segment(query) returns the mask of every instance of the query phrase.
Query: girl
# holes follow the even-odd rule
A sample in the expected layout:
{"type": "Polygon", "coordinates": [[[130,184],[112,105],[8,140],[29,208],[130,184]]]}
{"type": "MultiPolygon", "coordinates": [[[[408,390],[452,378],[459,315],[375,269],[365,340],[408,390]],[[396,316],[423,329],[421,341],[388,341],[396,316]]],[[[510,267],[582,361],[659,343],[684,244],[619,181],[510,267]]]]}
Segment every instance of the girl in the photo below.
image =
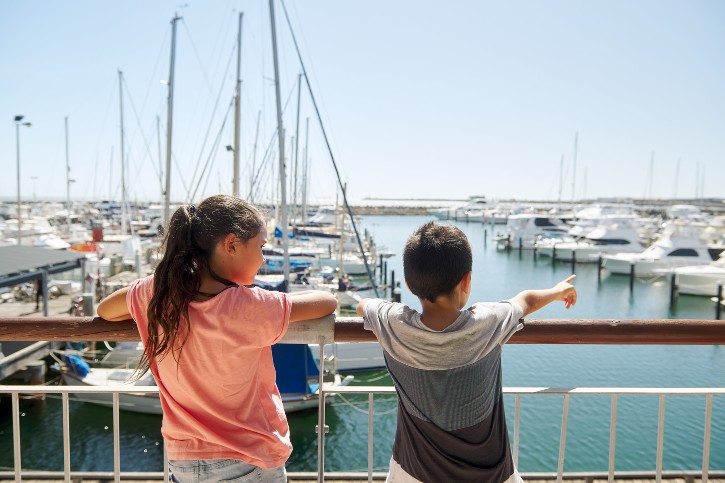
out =
{"type": "Polygon", "coordinates": [[[237,197],[218,195],[206,199],[197,207],[190,205],[177,209],[171,218],[163,243],[164,255],[153,275],[136,281],[129,287],[117,291],[100,303],[97,314],[106,320],[117,321],[133,318],[136,322],[145,348],[137,373],[138,377],[150,369],[158,385],[163,412],[162,430],[174,481],[217,481],[245,477],[244,481],[286,481],[284,464],[291,452],[288,424],[276,384],[271,348],[285,333],[290,321],[319,318],[333,312],[337,305],[335,297],[327,292],[312,291],[289,294],[248,287],[264,260],[261,247],[266,243],[266,228],[261,212],[237,197]]]}

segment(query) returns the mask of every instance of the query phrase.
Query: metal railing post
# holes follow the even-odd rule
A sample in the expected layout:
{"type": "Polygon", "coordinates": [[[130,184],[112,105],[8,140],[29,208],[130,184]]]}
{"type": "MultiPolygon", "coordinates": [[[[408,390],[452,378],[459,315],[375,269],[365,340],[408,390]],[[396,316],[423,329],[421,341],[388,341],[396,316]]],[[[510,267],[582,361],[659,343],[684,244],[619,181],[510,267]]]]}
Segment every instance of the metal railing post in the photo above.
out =
{"type": "Polygon", "coordinates": [[[514,424],[514,441],[513,456],[514,466],[518,467],[519,440],[520,424],[520,394],[516,394],[515,397],[514,424]]]}
{"type": "Polygon", "coordinates": [[[663,453],[664,437],[665,400],[665,394],[660,394],[659,398],[658,421],[657,446],[656,463],[656,483],[660,483],[662,479],[663,453]]]}
{"type": "Polygon", "coordinates": [[[611,406],[610,429],[609,459],[608,468],[608,482],[613,483],[614,479],[614,475],[616,447],[616,435],[617,413],[617,407],[618,397],[616,393],[611,396],[611,406]]]}
{"type": "Polygon", "coordinates": [[[705,420],[704,431],[703,452],[702,475],[701,481],[704,483],[708,483],[709,462],[711,437],[712,417],[712,411],[713,395],[709,393],[706,397],[706,403],[705,420]]]}
{"type": "Polygon", "coordinates": [[[64,466],[64,481],[71,481],[70,478],[71,465],[70,454],[69,408],[69,394],[66,392],[62,394],[62,406],[63,444],[64,466]]]}
{"type": "Polygon", "coordinates": [[[13,432],[13,450],[14,460],[15,482],[21,482],[21,455],[20,432],[20,421],[19,398],[18,392],[12,392],[12,410],[13,432]]]}
{"type": "Polygon", "coordinates": [[[561,429],[559,453],[557,473],[557,483],[561,483],[563,479],[563,474],[565,454],[568,420],[569,402],[570,396],[567,392],[564,396],[562,415],[562,422],[561,429]]]}
{"type": "Polygon", "coordinates": [[[368,483],[372,483],[372,476],[374,465],[373,457],[373,453],[374,443],[373,445],[374,431],[373,423],[374,417],[374,394],[371,392],[368,397],[368,483]]]}
{"type": "Polygon", "coordinates": [[[318,338],[319,352],[319,359],[320,363],[319,372],[318,405],[318,422],[317,426],[318,448],[318,482],[321,483],[324,481],[324,450],[326,426],[325,425],[325,393],[323,389],[324,385],[324,350],[325,338],[321,336],[318,338]]]}
{"type": "Polygon", "coordinates": [[[113,444],[114,466],[114,480],[116,483],[120,483],[120,426],[119,403],[119,393],[114,391],[113,396],[113,444]]]}

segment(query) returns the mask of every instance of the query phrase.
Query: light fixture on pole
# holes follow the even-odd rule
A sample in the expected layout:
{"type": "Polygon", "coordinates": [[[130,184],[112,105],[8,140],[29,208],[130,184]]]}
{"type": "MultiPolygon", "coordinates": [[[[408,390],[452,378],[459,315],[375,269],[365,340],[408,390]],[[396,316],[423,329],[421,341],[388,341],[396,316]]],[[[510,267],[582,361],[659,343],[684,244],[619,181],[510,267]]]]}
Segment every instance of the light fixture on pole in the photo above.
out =
{"type": "Polygon", "coordinates": [[[21,245],[21,232],[22,228],[21,211],[21,184],[20,182],[21,178],[20,171],[20,152],[19,129],[21,125],[28,127],[32,126],[30,122],[22,122],[24,115],[17,115],[13,118],[16,125],[16,134],[17,174],[17,245],[21,245]]]}

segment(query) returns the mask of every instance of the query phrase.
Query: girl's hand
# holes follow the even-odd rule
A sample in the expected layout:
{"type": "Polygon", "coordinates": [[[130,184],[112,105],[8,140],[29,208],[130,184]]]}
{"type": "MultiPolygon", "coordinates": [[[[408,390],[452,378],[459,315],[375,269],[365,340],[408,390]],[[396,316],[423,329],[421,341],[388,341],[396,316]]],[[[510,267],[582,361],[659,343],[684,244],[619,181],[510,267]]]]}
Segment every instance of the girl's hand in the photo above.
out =
{"type": "Polygon", "coordinates": [[[576,289],[571,282],[573,282],[576,277],[577,276],[573,274],[563,281],[558,283],[554,288],[557,293],[557,299],[564,301],[566,309],[568,309],[572,306],[576,304],[577,298],[577,293],[576,289]]]}

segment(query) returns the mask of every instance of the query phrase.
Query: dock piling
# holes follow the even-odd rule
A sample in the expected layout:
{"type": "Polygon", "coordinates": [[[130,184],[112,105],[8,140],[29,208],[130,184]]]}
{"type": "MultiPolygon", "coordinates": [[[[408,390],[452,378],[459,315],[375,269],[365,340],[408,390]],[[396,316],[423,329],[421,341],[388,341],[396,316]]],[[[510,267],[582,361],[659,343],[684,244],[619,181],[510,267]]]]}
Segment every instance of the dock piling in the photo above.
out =
{"type": "Polygon", "coordinates": [[[395,284],[395,270],[391,270],[391,282],[389,288],[390,286],[390,295],[392,299],[393,295],[395,284]]]}
{"type": "Polygon", "coordinates": [[[634,262],[631,262],[630,265],[630,292],[632,292],[634,288],[635,270],[635,266],[634,262]]]}
{"type": "Polygon", "coordinates": [[[601,281],[601,274],[603,267],[603,258],[600,253],[600,255],[598,257],[598,265],[597,269],[598,281],[601,281]]]}
{"type": "Polygon", "coordinates": [[[392,296],[393,302],[397,302],[400,303],[401,301],[401,293],[400,282],[396,282],[396,284],[392,291],[392,296]]]}
{"type": "Polygon", "coordinates": [[[671,275],[670,286],[670,307],[674,306],[678,293],[677,294],[678,289],[677,280],[677,275],[674,271],[671,275]]]}
{"type": "Polygon", "coordinates": [[[554,265],[556,260],[556,244],[554,244],[552,248],[552,265],[554,265]]]}
{"type": "Polygon", "coordinates": [[[723,286],[722,284],[718,284],[717,292],[716,309],[716,320],[720,320],[721,318],[722,307],[723,299],[723,286]]]}
{"type": "Polygon", "coordinates": [[[572,249],[571,262],[571,272],[572,274],[575,273],[576,267],[576,250],[574,249],[572,249]]]}
{"type": "Polygon", "coordinates": [[[380,269],[379,274],[379,283],[382,283],[383,279],[384,267],[384,261],[382,253],[379,257],[379,265],[380,269]]]}

